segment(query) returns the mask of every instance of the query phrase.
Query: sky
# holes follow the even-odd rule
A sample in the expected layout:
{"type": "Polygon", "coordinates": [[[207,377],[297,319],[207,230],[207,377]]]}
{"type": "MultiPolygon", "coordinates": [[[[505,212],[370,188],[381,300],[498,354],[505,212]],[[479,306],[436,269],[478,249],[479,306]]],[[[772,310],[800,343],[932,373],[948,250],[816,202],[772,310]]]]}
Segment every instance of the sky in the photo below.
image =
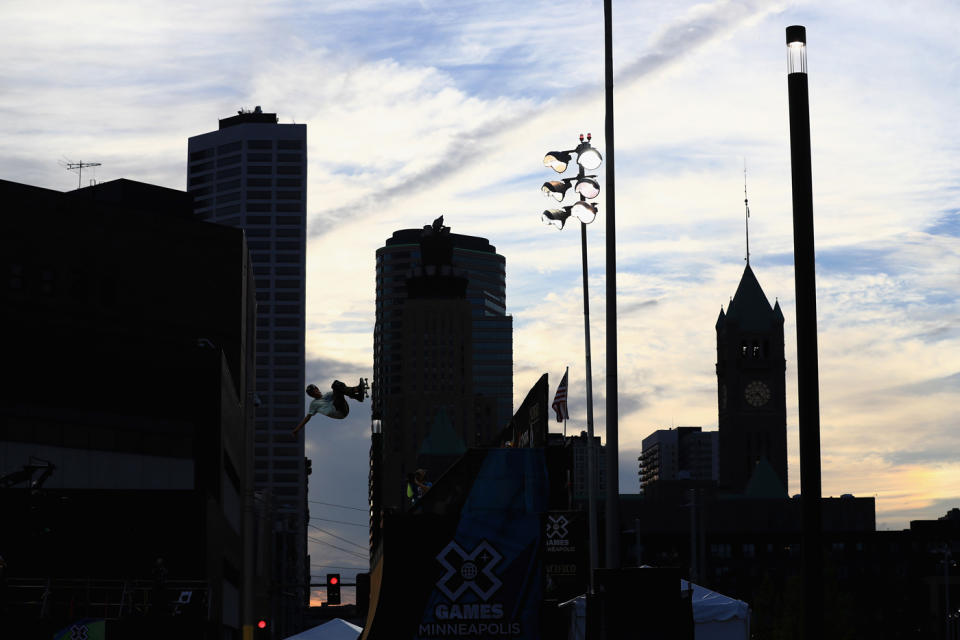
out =
{"type": "MultiPolygon", "coordinates": [[[[960,6],[951,0],[613,1],[620,491],[638,492],[637,460],[644,437],[659,428],[688,425],[717,428],[714,322],[740,283],[745,258],[744,165],[750,204],[750,263],[771,304],[778,299],[786,319],[789,494],[799,493],[795,322],[785,26],[807,26],[816,261],[823,496],[875,496],[878,529],[906,529],[910,520],[938,518],[960,501],[960,303],[960,126],[955,110],[960,101],[960,6]]],[[[397,229],[422,227],[442,213],[453,232],[487,237],[507,261],[507,309],[514,319],[514,406],[545,371],[554,385],[570,366],[570,431],[586,428],[580,241],[575,224],[560,233],[539,220],[548,204],[539,185],[556,175],[541,163],[546,150],[574,148],[580,133],[592,132],[595,146],[604,150],[603,9],[601,0],[561,0],[552,3],[454,0],[318,2],[49,1],[0,3],[0,178],[60,190],[76,188],[79,176],[61,166],[65,161],[102,163],[83,173],[83,182],[127,178],[184,190],[188,137],[215,129],[218,119],[255,106],[308,127],[307,379],[318,383],[372,376],[375,250],[397,229]]],[[[366,500],[370,422],[368,403],[342,421],[313,420],[306,429],[307,455],[312,458],[310,551],[314,578],[339,570],[347,581],[366,565],[366,500]]],[[[589,280],[597,434],[605,433],[605,195],[600,194],[598,220],[589,226],[589,280]]]]}

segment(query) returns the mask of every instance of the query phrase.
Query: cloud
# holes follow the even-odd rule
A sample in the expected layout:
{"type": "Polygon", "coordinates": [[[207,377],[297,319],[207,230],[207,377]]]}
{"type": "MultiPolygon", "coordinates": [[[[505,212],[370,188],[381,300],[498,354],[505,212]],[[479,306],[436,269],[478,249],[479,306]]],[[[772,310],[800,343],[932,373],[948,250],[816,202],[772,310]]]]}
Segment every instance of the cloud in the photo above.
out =
{"type": "MultiPolygon", "coordinates": [[[[956,4],[940,0],[920,11],[905,4],[716,2],[614,4],[620,424],[621,452],[638,448],[643,436],[666,424],[716,424],[713,322],[739,281],[744,259],[743,162],[749,169],[751,263],[771,301],[778,297],[786,319],[790,484],[798,486],[791,199],[783,27],[794,22],[808,26],[816,243],[824,490],[879,495],[880,522],[935,506],[959,482],[956,465],[925,470],[921,462],[936,447],[956,451],[941,435],[956,427],[956,354],[960,348],[960,247],[956,230],[960,126],[953,111],[960,98],[958,68],[928,62],[955,58],[956,4]],[[914,441],[937,444],[904,447],[904,432],[914,441]]],[[[540,227],[542,154],[590,130],[602,146],[602,13],[596,0],[555,4],[548,28],[541,6],[512,3],[231,3],[37,4],[13,1],[0,5],[0,51],[7,61],[0,73],[0,172],[4,178],[60,189],[74,188],[77,177],[56,165],[58,158],[101,162],[96,179],[126,177],[177,188],[185,186],[186,137],[214,129],[218,118],[257,104],[309,126],[308,374],[317,380],[371,372],[375,251],[397,229],[422,226],[443,212],[456,232],[488,237],[507,260],[508,312],[514,316],[515,397],[520,398],[541,373],[571,366],[571,411],[583,425],[583,326],[579,234],[540,227]]],[[[346,421],[311,422],[306,438],[312,456],[343,477],[344,504],[364,506],[369,424],[358,407],[346,421]]],[[[601,194],[599,218],[588,230],[594,387],[605,391],[605,195],[601,194]]],[[[597,433],[605,429],[603,398],[597,395],[597,433]]],[[[312,497],[330,491],[314,471],[312,497]]]]}

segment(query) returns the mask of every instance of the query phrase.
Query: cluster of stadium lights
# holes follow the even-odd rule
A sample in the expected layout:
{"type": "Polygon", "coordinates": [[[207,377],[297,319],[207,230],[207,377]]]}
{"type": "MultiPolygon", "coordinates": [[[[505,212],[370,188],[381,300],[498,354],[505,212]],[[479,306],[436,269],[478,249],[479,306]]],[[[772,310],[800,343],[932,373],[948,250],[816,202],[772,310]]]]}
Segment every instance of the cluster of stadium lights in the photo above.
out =
{"type": "Polygon", "coordinates": [[[544,183],[541,189],[546,196],[551,196],[559,202],[563,201],[571,186],[580,197],[578,201],[562,208],[545,210],[541,218],[547,223],[562,229],[571,215],[585,224],[591,223],[597,216],[597,205],[587,201],[598,196],[601,190],[595,175],[586,175],[584,171],[597,169],[602,163],[601,153],[590,144],[592,136],[588,133],[585,140],[583,133],[579,137],[580,143],[575,149],[566,151],[550,151],[544,158],[544,164],[559,173],[565,172],[575,154],[578,167],[578,175],[544,183]]]}

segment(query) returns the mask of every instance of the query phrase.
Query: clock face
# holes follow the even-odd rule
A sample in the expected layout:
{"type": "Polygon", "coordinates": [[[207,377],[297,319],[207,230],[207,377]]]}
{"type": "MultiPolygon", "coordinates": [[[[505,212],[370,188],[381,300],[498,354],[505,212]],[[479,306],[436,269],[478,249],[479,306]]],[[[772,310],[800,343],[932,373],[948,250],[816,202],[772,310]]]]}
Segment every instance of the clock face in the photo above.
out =
{"type": "Polygon", "coordinates": [[[768,402],[771,396],[770,390],[764,382],[756,381],[751,381],[746,387],[744,391],[744,398],[749,404],[755,407],[762,407],[768,402]]]}

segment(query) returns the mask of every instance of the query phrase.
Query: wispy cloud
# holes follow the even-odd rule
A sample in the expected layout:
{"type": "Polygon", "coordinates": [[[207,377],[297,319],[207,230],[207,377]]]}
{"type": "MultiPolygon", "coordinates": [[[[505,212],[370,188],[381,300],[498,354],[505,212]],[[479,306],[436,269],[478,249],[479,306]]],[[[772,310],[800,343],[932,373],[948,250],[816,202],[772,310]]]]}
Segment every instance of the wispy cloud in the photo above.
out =
{"type": "MultiPolygon", "coordinates": [[[[621,488],[636,491],[633,451],[651,430],[672,424],[717,425],[714,321],[735,290],[744,265],[743,158],[749,161],[752,263],[770,300],[778,297],[786,318],[790,485],[798,487],[791,205],[783,27],[796,23],[808,26],[825,493],[878,494],[878,521],[904,525],[908,516],[936,517],[960,483],[960,465],[944,456],[929,470],[926,462],[957,447],[945,434],[956,430],[960,263],[956,166],[960,165],[960,82],[955,31],[960,9],[950,0],[933,0],[920,11],[908,3],[712,2],[663,3],[636,0],[614,6],[621,488]],[[932,445],[904,447],[904,435],[932,445]]],[[[127,177],[178,188],[185,184],[186,137],[215,128],[216,119],[256,104],[309,126],[308,376],[367,375],[372,365],[374,251],[396,229],[422,226],[443,212],[456,232],[488,237],[507,258],[508,308],[515,320],[515,396],[521,398],[544,370],[556,375],[570,364],[572,428],[583,425],[583,327],[579,235],[574,228],[558,233],[540,226],[543,151],[573,142],[577,133],[591,131],[602,147],[602,12],[599,0],[570,0],[551,7],[506,2],[196,3],[30,3],[14,0],[0,4],[0,89],[0,172],[3,178],[61,189],[74,188],[77,178],[55,164],[60,157],[101,161],[96,179],[127,177]]],[[[310,422],[306,440],[315,465],[341,477],[335,488],[314,485],[312,495],[364,506],[370,416],[358,408],[345,421],[310,422]]],[[[588,238],[597,434],[605,430],[604,196],[588,238]]],[[[316,560],[335,563],[329,549],[311,548],[316,560]]]]}

